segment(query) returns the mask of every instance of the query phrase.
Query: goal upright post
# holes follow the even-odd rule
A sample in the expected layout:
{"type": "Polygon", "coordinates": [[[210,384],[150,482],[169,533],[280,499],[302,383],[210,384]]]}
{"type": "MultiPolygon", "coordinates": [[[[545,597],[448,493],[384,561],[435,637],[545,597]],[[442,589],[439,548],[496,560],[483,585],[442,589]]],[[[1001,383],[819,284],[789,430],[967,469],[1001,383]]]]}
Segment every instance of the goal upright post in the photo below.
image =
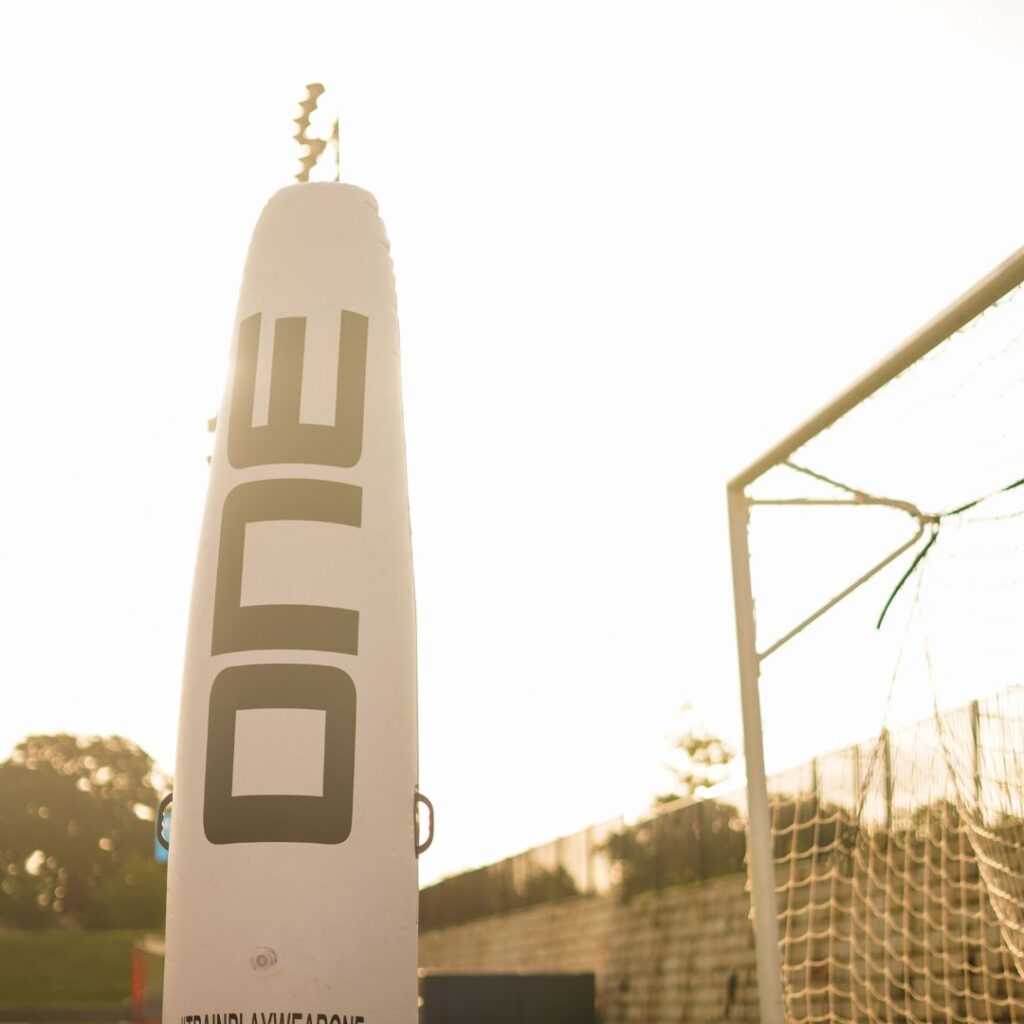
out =
{"type": "Polygon", "coordinates": [[[765,769],[759,687],[759,668],[748,540],[749,506],[743,488],[730,484],[727,492],[743,723],[748,796],[747,854],[749,863],[760,1013],[761,1024],[783,1024],[785,1017],[771,838],[771,825],[765,769]]]}

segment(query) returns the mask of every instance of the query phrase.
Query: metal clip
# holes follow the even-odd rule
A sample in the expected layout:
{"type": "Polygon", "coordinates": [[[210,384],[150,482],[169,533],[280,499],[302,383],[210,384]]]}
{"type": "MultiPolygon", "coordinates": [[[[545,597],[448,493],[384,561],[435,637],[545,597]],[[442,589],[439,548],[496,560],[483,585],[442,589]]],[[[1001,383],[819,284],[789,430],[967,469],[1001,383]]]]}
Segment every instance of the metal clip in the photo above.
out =
{"type": "Polygon", "coordinates": [[[173,797],[173,792],[167,794],[161,801],[158,807],[155,823],[156,837],[157,841],[165,850],[169,850],[169,837],[165,837],[163,828],[166,812],[172,801],[173,797]]]}
{"type": "Polygon", "coordinates": [[[416,790],[414,794],[414,816],[415,850],[417,858],[429,848],[433,841],[435,829],[435,814],[432,802],[423,794],[416,790]],[[419,806],[422,802],[430,811],[430,827],[428,836],[425,842],[420,842],[420,819],[419,806]]]}

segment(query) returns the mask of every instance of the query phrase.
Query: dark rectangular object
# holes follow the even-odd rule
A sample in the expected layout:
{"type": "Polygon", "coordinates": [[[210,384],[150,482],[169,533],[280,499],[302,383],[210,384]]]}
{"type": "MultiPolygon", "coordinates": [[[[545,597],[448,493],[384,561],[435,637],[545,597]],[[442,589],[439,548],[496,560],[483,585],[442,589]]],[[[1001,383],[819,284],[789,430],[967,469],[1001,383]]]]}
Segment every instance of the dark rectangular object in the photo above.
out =
{"type": "Polygon", "coordinates": [[[420,979],[420,1024],[595,1024],[595,976],[588,974],[522,974],[464,975],[428,974],[420,979]]]}

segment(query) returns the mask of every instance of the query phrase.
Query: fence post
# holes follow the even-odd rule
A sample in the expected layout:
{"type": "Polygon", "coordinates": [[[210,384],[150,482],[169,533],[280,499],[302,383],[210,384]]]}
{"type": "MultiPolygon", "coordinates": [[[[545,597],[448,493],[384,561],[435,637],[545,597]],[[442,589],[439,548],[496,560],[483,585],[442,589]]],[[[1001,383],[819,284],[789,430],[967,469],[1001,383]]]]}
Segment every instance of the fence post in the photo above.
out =
{"type": "Polygon", "coordinates": [[[972,741],[973,769],[973,777],[975,797],[977,804],[977,812],[980,819],[981,813],[981,792],[982,788],[981,775],[981,739],[980,706],[978,700],[973,700],[970,706],[972,741]]]}
{"type": "Polygon", "coordinates": [[[882,733],[883,757],[884,791],[886,814],[886,828],[887,838],[891,836],[893,825],[893,782],[890,732],[886,727],[882,733]]]}
{"type": "Polygon", "coordinates": [[[585,829],[583,835],[583,887],[582,891],[586,894],[590,894],[592,890],[592,867],[591,860],[592,856],[591,837],[592,826],[585,829]]]}
{"type": "Polygon", "coordinates": [[[651,820],[654,855],[654,886],[655,890],[659,890],[663,887],[662,874],[662,849],[661,834],[662,830],[660,827],[661,817],[656,815],[651,820]]]}
{"type": "Polygon", "coordinates": [[[697,824],[699,840],[699,877],[702,882],[707,880],[708,876],[708,868],[706,822],[706,817],[705,810],[706,800],[702,799],[697,803],[697,824]]]}

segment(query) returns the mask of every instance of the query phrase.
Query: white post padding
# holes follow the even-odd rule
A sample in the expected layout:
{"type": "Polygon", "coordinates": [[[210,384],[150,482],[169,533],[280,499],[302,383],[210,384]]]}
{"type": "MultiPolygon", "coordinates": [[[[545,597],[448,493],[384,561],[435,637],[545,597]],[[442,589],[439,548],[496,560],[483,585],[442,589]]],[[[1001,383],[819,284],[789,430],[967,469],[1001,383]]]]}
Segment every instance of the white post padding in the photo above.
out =
{"type": "Polygon", "coordinates": [[[276,1012],[276,1024],[415,1021],[417,1010],[417,875],[412,816],[417,775],[415,621],[396,301],[388,242],[373,196],[348,184],[318,183],[287,187],[271,198],[254,231],[240,292],[228,383],[220,414],[195,578],[182,693],[170,848],[164,1020],[174,1023],[221,1015],[222,1024],[261,1024],[276,1012]]]}

